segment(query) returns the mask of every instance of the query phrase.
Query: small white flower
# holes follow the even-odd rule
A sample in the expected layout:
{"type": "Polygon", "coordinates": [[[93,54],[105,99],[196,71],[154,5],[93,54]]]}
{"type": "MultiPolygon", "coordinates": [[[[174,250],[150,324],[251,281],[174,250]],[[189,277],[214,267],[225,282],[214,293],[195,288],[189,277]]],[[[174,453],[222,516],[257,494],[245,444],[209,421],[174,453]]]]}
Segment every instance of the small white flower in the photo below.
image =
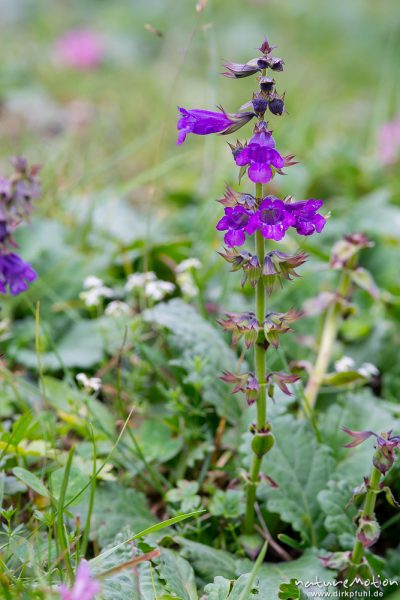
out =
{"type": "Polygon", "coordinates": [[[102,280],[95,276],[92,275],[85,278],[83,285],[84,290],[78,296],[85,302],[86,306],[98,306],[102,298],[111,298],[114,294],[112,289],[104,285],[102,280]]]}
{"type": "Polygon", "coordinates": [[[84,290],[85,289],[89,289],[98,287],[103,286],[103,281],[99,278],[95,276],[91,275],[87,277],[86,277],[83,283],[84,290]]]}
{"type": "Polygon", "coordinates": [[[175,269],[177,273],[182,273],[191,269],[199,269],[202,267],[202,263],[196,258],[188,258],[183,261],[177,265],[175,269]]]}
{"type": "Polygon", "coordinates": [[[156,301],[160,301],[167,295],[173,292],[175,288],[174,284],[170,282],[159,280],[146,283],[144,290],[146,296],[156,301]]]}
{"type": "Polygon", "coordinates": [[[198,295],[198,289],[190,272],[183,272],[177,274],[177,281],[182,292],[186,296],[192,298],[198,295]]]}
{"type": "Polygon", "coordinates": [[[96,392],[100,390],[101,386],[102,383],[100,378],[96,377],[90,377],[90,378],[84,373],[79,373],[76,375],[76,379],[82,386],[87,391],[92,391],[96,392]]]}
{"type": "Polygon", "coordinates": [[[126,291],[131,291],[137,289],[142,289],[145,295],[146,296],[156,301],[162,300],[167,295],[173,292],[176,286],[173,283],[157,279],[155,273],[150,271],[145,273],[136,273],[129,276],[125,287],[126,291]]]}
{"type": "Polygon", "coordinates": [[[114,316],[118,317],[124,315],[129,314],[130,310],[130,308],[128,304],[122,301],[116,300],[115,300],[110,303],[107,306],[105,310],[105,314],[109,316],[114,316]]]}
{"type": "Polygon", "coordinates": [[[362,365],[358,370],[359,373],[366,378],[369,379],[374,376],[375,376],[379,375],[379,371],[377,367],[371,363],[366,362],[362,364],[362,365]]]}
{"type": "Polygon", "coordinates": [[[344,372],[349,371],[355,368],[355,364],[354,360],[350,357],[346,356],[343,356],[342,358],[335,362],[335,364],[334,364],[336,372],[344,372]]]}
{"type": "Polygon", "coordinates": [[[154,272],[150,271],[145,273],[136,273],[129,275],[127,282],[125,286],[126,291],[132,291],[133,289],[142,288],[148,283],[157,280],[156,276],[154,272]]]}
{"type": "Polygon", "coordinates": [[[113,296],[113,290],[105,286],[101,286],[97,287],[94,287],[80,293],[79,297],[85,302],[86,306],[98,306],[103,298],[109,298],[113,296]]]}

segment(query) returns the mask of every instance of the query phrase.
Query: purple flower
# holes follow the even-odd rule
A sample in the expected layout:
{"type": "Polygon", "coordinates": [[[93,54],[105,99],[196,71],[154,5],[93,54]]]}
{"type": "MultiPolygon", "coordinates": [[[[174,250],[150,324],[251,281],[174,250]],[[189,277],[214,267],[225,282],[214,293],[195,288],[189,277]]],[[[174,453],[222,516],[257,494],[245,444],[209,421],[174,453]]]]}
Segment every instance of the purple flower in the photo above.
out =
{"type": "Polygon", "coordinates": [[[83,70],[91,70],[97,67],[103,59],[104,55],[104,50],[103,43],[99,35],[94,31],[87,29],[77,29],[68,32],[57,41],[56,46],[56,52],[61,62],[66,66],[83,70]]]}
{"type": "Polygon", "coordinates": [[[0,177],[0,196],[4,197],[5,198],[10,198],[12,193],[12,188],[11,181],[1,176],[0,177]]]}
{"type": "Polygon", "coordinates": [[[307,200],[285,204],[285,209],[292,214],[294,218],[294,222],[293,226],[299,235],[309,236],[315,233],[315,232],[320,233],[326,224],[326,219],[321,215],[317,213],[318,209],[324,204],[322,200],[309,199],[311,200],[307,200]]]}
{"type": "Polygon", "coordinates": [[[284,236],[288,228],[295,222],[292,214],[287,211],[287,206],[284,202],[272,196],[270,197],[266,197],[261,203],[257,212],[252,215],[250,219],[250,231],[260,230],[263,236],[263,237],[277,241],[281,240],[284,236]]]}
{"type": "Polygon", "coordinates": [[[64,585],[59,585],[59,590],[62,600],[93,600],[100,591],[100,586],[99,582],[92,578],[87,560],[82,560],[79,564],[76,575],[74,584],[72,588],[68,588],[64,585]]]}
{"type": "Polygon", "coordinates": [[[70,589],[63,585],[59,585],[59,590],[62,600],[93,600],[100,591],[100,585],[98,581],[92,578],[87,561],[83,560],[80,563],[76,572],[76,578],[73,587],[70,589]]]}
{"type": "Polygon", "coordinates": [[[13,253],[9,253],[7,254],[0,254],[0,292],[6,295],[8,286],[12,295],[17,295],[27,290],[29,286],[29,282],[36,280],[37,275],[31,266],[23,261],[19,256],[13,253]]]}
{"type": "Polygon", "coordinates": [[[198,135],[206,135],[216,133],[222,133],[227,134],[235,131],[244,125],[256,115],[252,112],[247,112],[231,114],[226,113],[222,108],[220,112],[215,112],[199,109],[194,109],[188,110],[182,107],[177,107],[181,115],[177,123],[178,135],[177,145],[181,145],[184,142],[188,133],[192,133],[198,135]]]}
{"type": "Polygon", "coordinates": [[[272,166],[279,170],[284,167],[285,163],[284,159],[275,148],[275,142],[272,136],[272,132],[268,130],[266,122],[261,122],[255,127],[255,132],[248,145],[240,148],[234,152],[234,158],[237,165],[242,166],[250,165],[248,172],[249,178],[255,183],[260,183],[264,184],[269,182],[273,176],[272,166]]]}
{"type": "Polygon", "coordinates": [[[256,230],[250,223],[252,215],[250,211],[245,209],[243,206],[238,205],[233,208],[228,207],[224,210],[225,214],[217,224],[216,228],[220,231],[228,230],[224,237],[224,241],[229,247],[240,246],[244,244],[246,237],[246,233],[250,235],[256,230]]]}
{"type": "Polygon", "coordinates": [[[391,165],[396,163],[400,156],[400,114],[392,121],[387,122],[382,125],[378,132],[378,144],[377,155],[380,163],[386,165],[391,165]]]}

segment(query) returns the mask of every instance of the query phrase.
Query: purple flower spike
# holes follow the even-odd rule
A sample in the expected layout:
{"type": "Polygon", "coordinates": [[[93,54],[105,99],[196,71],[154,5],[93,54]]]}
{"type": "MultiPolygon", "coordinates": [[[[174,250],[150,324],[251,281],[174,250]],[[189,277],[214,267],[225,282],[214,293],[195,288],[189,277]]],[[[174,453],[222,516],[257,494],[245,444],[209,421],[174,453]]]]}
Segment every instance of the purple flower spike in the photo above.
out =
{"type": "Polygon", "coordinates": [[[293,225],[299,235],[309,236],[315,233],[315,232],[320,233],[323,229],[326,223],[326,219],[321,215],[316,213],[323,204],[322,200],[311,199],[307,201],[306,200],[287,204],[285,206],[288,211],[294,216],[295,220],[293,225]]]}
{"type": "Polygon", "coordinates": [[[255,127],[255,132],[248,145],[243,147],[234,153],[235,162],[239,166],[244,166],[249,165],[248,176],[255,183],[268,183],[273,176],[272,166],[279,170],[285,166],[285,162],[283,158],[275,148],[275,142],[272,136],[272,132],[268,130],[266,122],[261,122],[255,127]]]}
{"type": "Polygon", "coordinates": [[[281,240],[290,226],[294,224],[294,218],[292,214],[286,210],[286,205],[280,200],[272,196],[270,197],[266,197],[261,203],[257,212],[250,218],[250,230],[260,230],[264,238],[276,240],[277,241],[281,240]]]}
{"type": "Polygon", "coordinates": [[[62,600],[93,600],[100,591],[100,585],[98,581],[92,578],[87,561],[82,560],[78,567],[74,584],[72,588],[68,588],[64,585],[59,585],[59,591],[62,600]]]}
{"type": "Polygon", "coordinates": [[[19,256],[13,253],[9,253],[7,254],[0,254],[0,293],[6,294],[8,286],[12,295],[17,295],[27,290],[29,286],[29,282],[35,281],[37,274],[29,264],[24,262],[19,256]]]}
{"type": "Polygon", "coordinates": [[[255,116],[253,112],[247,112],[232,114],[225,113],[221,108],[221,112],[215,112],[198,109],[194,109],[188,110],[182,107],[178,107],[181,116],[178,121],[177,125],[178,133],[178,137],[177,144],[180,145],[184,142],[188,133],[192,133],[198,135],[205,135],[219,133],[232,133],[244,125],[255,116]]]}
{"type": "Polygon", "coordinates": [[[239,246],[244,244],[246,237],[246,233],[251,235],[255,230],[250,221],[252,213],[244,208],[243,206],[238,205],[233,208],[229,207],[225,208],[225,214],[217,224],[216,228],[220,231],[228,230],[224,237],[225,244],[230,247],[239,246]]]}

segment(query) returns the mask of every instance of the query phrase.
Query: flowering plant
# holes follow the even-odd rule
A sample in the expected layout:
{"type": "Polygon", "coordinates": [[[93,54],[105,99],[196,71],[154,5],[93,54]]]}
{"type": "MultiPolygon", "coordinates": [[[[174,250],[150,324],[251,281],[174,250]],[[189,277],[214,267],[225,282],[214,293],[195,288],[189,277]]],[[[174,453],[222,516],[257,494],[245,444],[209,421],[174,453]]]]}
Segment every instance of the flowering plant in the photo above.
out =
{"type": "Polygon", "coordinates": [[[243,270],[242,286],[248,279],[255,290],[255,311],[242,314],[229,313],[221,325],[232,333],[234,344],[243,336],[247,349],[254,347],[254,372],[242,374],[224,373],[221,379],[234,385],[233,393],[243,391],[249,404],[256,404],[256,423],[251,426],[253,457],[246,484],[246,507],[244,529],[247,534],[254,532],[254,508],[263,457],[274,447],[274,437],[267,416],[267,396],[272,398],[277,385],[284,394],[292,395],[288,386],[299,379],[295,374],[268,371],[266,356],[268,349],[278,349],[280,335],[292,331],[290,325],[302,315],[292,309],[287,312],[274,312],[267,307],[267,298],[272,292],[275,282],[287,281],[297,276],[295,269],[306,261],[307,255],[300,250],[292,255],[266,248],[266,240],[281,241],[290,230],[300,236],[310,236],[323,230],[327,219],[319,212],[323,204],[322,200],[311,199],[296,201],[291,196],[281,199],[269,193],[265,187],[277,174],[284,175],[284,169],[296,164],[293,154],[283,155],[277,150],[275,140],[265,115],[281,116],[285,111],[284,95],[279,95],[273,78],[267,76],[267,71],[278,72],[284,69],[284,60],[273,55],[273,48],[266,39],[259,48],[259,56],[244,64],[228,63],[224,75],[230,78],[241,78],[257,75],[258,88],[249,103],[242,107],[251,111],[232,113],[181,109],[178,123],[178,144],[183,143],[189,133],[200,135],[216,133],[226,135],[237,130],[254,118],[256,122],[250,141],[230,144],[234,161],[240,168],[239,181],[246,175],[255,186],[254,194],[239,192],[228,186],[220,202],[224,207],[224,214],[215,227],[224,233],[225,250],[220,255],[231,264],[233,271],[243,270]],[[254,251],[238,250],[250,237],[254,238],[254,251]]]}
{"type": "Polygon", "coordinates": [[[41,190],[38,178],[39,166],[28,167],[27,160],[18,156],[11,161],[15,171],[10,178],[0,177],[0,293],[5,294],[9,292],[13,295],[17,295],[27,290],[31,282],[35,280],[37,275],[31,265],[23,261],[20,256],[12,250],[18,247],[13,235],[14,231],[22,222],[27,220],[32,210],[32,201],[40,196],[41,190]]]}

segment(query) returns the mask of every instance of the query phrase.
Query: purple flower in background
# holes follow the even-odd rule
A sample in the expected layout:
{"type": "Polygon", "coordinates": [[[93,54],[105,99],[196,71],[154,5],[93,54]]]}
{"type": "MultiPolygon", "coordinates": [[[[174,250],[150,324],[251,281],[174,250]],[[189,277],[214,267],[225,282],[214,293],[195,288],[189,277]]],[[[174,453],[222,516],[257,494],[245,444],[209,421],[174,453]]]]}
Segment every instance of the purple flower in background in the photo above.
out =
{"type": "Polygon", "coordinates": [[[30,265],[26,263],[17,255],[13,253],[6,254],[0,254],[0,292],[6,295],[8,287],[12,295],[17,295],[27,290],[30,282],[34,281],[37,277],[36,273],[30,265]]]}
{"type": "Polygon", "coordinates": [[[92,578],[87,561],[83,560],[80,563],[76,572],[76,578],[73,587],[70,589],[63,585],[59,585],[59,590],[62,600],[93,600],[100,591],[100,586],[99,582],[92,578]]]}
{"type": "Polygon", "coordinates": [[[57,41],[56,46],[56,52],[62,63],[67,66],[83,70],[90,70],[95,68],[102,62],[104,55],[104,48],[100,36],[95,32],[89,29],[77,29],[68,32],[57,41]]]}
{"type": "Polygon", "coordinates": [[[229,207],[225,208],[225,213],[221,220],[217,224],[216,228],[220,231],[228,230],[224,237],[224,242],[230,247],[243,245],[246,238],[246,233],[250,234],[254,233],[255,229],[250,222],[252,215],[250,211],[245,209],[243,206],[238,205],[233,208],[229,207]]]}
{"type": "Polygon", "coordinates": [[[10,180],[0,176],[0,197],[7,198],[7,199],[11,197],[12,191],[12,185],[10,180]]]}
{"type": "Polygon", "coordinates": [[[400,157],[400,114],[397,118],[382,125],[378,132],[378,159],[382,164],[389,165],[394,164],[400,157]]]}
{"type": "Polygon", "coordinates": [[[244,125],[255,116],[253,112],[246,112],[233,114],[229,114],[223,111],[216,112],[198,109],[194,109],[188,110],[182,107],[177,107],[181,115],[177,123],[178,135],[177,145],[180,145],[185,141],[187,134],[192,133],[198,135],[206,135],[216,133],[232,133],[244,125]]]}
{"type": "Polygon", "coordinates": [[[250,165],[248,172],[249,178],[255,183],[267,183],[271,180],[273,173],[271,166],[280,169],[285,166],[285,162],[283,158],[275,148],[275,142],[272,136],[272,132],[268,130],[267,123],[261,122],[255,127],[255,132],[248,145],[240,148],[234,152],[234,158],[237,165],[242,166],[250,165]]]}
{"type": "Polygon", "coordinates": [[[263,237],[277,241],[281,240],[290,226],[294,224],[294,218],[292,214],[286,210],[286,206],[284,202],[272,196],[270,197],[266,197],[261,203],[258,210],[250,219],[250,230],[260,230],[263,236],[263,237]]]}
{"type": "Polygon", "coordinates": [[[307,200],[285,204],[286,210],[292,214],[294,218],[293,226],[299,235],[309,236],[315,233],[315,232],[320,233],[326,224],[326,219],[321,215],[317,213],[318,209],[323,205],[323,201],[311,199],[307,200]]]}

